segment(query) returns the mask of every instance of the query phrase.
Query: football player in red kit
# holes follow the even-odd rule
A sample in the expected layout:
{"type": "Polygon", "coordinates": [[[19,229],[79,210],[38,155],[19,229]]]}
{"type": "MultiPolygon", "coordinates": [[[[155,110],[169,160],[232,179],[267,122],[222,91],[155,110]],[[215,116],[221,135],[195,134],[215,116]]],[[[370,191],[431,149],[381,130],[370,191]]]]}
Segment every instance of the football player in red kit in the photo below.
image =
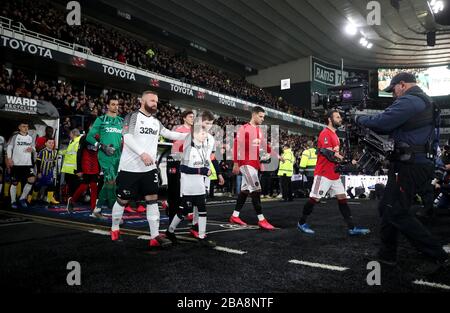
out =
{"type": "Polygon", "coordinates": [[[337,129],[342,125],[342,119],[340,113],[336,110],[332,110],[327,113],[326,118],[327,126],[320,134],[318,138],[318,159],[314,174],[314,180],[309,200],[305,205],[303,209],[303,214],[299,221],[297,226],[300,231],[309,234],[314,234],[314,232],[306,222],[307,217],[312,213],[315,204],[320,202],[320,199],[329,192],[331,196],[336,196],[338,203],[339,209],[348,227],[348,233],[351,235],[364,235],[370,232],[368,229],[364,228],[355,227],[349,206],[348,207],[347,198],[343,184],[340,178],[340,174],[335,171],[338,160],[341,161],[345,158],[340,153],[340,142],[336,133],[337,129]]]}
{"type": "Polygon", "coordinates": [[[242,174],[242,181],[241,190],[237,200],[234,212],[230,218],[230,222],[236,224],[244,226],[247,225],[239,216],[241,210],[245,203],[248,196],[250,195],[253,206],[257,214],[259,227],[268,230],[273,230],[275,229],[267,220],[262,213],[261,198],[261,185],[259,179],[259,171],[261,167],[260,158],[260,149],[267,150],[268,153],[271,153],[271,149],[263,135],[259,126],[264,122],[265,112],[262,107],[257,106],[252,109],[252,117],[250,122],[240,127],[235,138],[233,154],[234,161],[233,174],[242,174]]]}

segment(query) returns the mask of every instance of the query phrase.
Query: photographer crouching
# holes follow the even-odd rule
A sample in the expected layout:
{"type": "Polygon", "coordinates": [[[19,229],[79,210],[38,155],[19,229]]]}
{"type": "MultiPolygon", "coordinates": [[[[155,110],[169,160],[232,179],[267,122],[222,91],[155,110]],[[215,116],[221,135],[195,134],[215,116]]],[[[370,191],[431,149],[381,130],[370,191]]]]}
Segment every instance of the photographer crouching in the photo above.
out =
{"type": "Polygon", "coordinates": [[[416,84],[415,75],[403,72],[395,76],[385,91],[392,92],[395,99],[394,103],[381,113],[374,116],[361,116],[355,117],[355,122],[374,131],[379,134],[389,134],[395,142],[395,152],[389,168],[387,185],[379,207],[381,218],[381,227],[380,231],[381,247],[377,256],[379,262],[394,266],[397,262],[398,232],[402,233],[419,251],[431,258],[431,262],[422,268],[422,272],[428,274],[436,271],[442,267],[449,265],[449,258],[442,246],[421,223],[410,210],[413,199],[416,193],[420,193],[425,186],[429,185],[434,177],[434,145],[436,138],[435,130],[439,114],[429,97],[416,84]]]}

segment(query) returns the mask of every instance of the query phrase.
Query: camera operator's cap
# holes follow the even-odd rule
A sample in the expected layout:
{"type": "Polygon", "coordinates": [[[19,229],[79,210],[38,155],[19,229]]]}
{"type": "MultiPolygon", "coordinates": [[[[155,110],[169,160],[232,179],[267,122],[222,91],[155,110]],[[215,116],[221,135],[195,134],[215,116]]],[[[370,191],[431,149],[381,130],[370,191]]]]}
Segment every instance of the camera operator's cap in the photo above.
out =
{"type": "Polygon", "coordinates": [[[415,83],[417,82],[415,77],[414,74],[409,73],[405,72],[401,72],[394,76],[391,81],[389,86],[382,91],[390,93],[394,90],[395,85],[396,85],[402,81],[403,81],[406,83],[415,83]]]}

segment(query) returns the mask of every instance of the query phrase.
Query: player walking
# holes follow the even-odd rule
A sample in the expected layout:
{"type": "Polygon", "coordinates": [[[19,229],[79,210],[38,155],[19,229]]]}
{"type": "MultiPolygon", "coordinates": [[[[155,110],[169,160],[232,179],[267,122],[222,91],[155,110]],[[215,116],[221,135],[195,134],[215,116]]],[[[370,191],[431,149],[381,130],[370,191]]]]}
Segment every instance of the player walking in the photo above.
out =
{"type": "Polygon", "coordinates": [[[348,227],[348,231],[349,235],[364,235],[369,233],[370,229],[355,227],[347,201],[346,193],[339,174],[335,170],[337,164],[337,160],[343,160],[344,158],[340,153],[340,142],[335,130],[342,125],[342,119],[338,110],[330,110],[326,116],[328,126],[319,134],[318,141],[318,159],[314,174],[314,179],[309,201],[304,205],[303,214],[299,221],[297,226],[300,231],[309,234],[315,233],[306,222],[307,218],[312,212],[315,204],[320,202],[320,199],[330,192],[330,196],[336,195],[338,203],[339,209],[348,227]]]}
{"type": "Polygon", "coordinates": [[[93,213],[94,217],[102,218],[101,211],[101,206],[106,205],[111,209],[116,199],[116,181],[121,152],[122,142],[122,132],[123,118],[118,115],[119,104],[117,99],[111,98],[107,106],[107,113],[97,118],[91,128],[86,137],[87,143],[98,147],[98,161],[104,176],[104,184],[98,196],[98,201],[93,213]]]}
{"type": "Polygon", "coordinates": [[[153,117],[157,110],[158,98],[157,94],[151,91],[147,91],[142,94],[141,101],[141,106],[139,110],[127,115],[124,122],[123,133],[124,146],[119,165],[119,173],[117,179],[118,186],[117,199],[113,207],[112,216],[111,239],[114,241],[118,240],[120,232],[119,227],[123,214],[124,208],[130,200],[140,196],[145,197],[147,213],[146,213],[150,231],[150,240],[149,245],[152,248],[169,246],[172,242],[159,234],[159,224],[160,214],[157,203],[159,182],[157,169],[155,160],[156,160],[159,137],[162,136],[171,140],[183,140],[189,134],[174,132],[169,130],[164,127],[159,120],[153,117]]]}

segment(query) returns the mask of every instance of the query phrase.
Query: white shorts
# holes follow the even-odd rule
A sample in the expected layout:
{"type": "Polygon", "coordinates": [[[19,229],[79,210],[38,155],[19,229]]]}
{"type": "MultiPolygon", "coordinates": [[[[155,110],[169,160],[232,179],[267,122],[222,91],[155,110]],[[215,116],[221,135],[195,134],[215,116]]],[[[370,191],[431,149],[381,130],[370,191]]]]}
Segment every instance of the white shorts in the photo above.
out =
{"type": "Polygon", "coordinates": [[[346,194],[344,186],[340,178],[336,180],[331,180],[323,176],[314,176],[314,180],[310,194],[310,197],[320,199],[324,197],[329,192],[330,196],[332,197],[336,195],[342,194],[346,194]]]}
{"type": "Polygon", "coordinates": [[[260,183],[258,169],[257,171],[254,167],[247,165],[245,165],[240,167],[240,172],[242,173],[242,177],[241,190],[245,191],[249,191],[251,193],[257,191],[261,191],[261,185],[260,183]]]}

